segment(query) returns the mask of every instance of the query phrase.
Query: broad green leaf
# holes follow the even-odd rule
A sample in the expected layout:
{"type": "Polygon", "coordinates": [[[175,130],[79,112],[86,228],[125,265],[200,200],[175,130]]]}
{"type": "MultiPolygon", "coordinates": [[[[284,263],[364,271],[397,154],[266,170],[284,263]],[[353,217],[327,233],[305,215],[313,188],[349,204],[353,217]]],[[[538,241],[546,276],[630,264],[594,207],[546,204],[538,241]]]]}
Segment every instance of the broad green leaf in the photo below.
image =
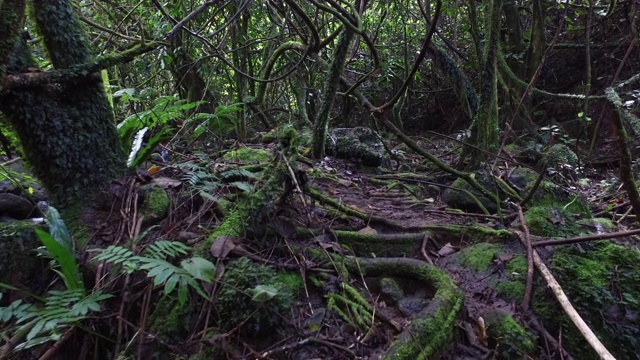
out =
{"type": "Polygon", "coordinates": [[[84,295],[85,290],[73,252],[69,252],[64,246],[57,241],[48,233],[40,229],[35,229],[36,234],[54,260],[57,262],[60,267],[63,279],[67,288],[81,290],[84,295]]]}
{"type": "Polygon", "coordinates": [[[73,245],[72,240],[70,234],[59,213],[54,207],[49,207],[47,214],[47,221],[49,225],[49,232],[53,238],[67,249],[68,252],[73,253],[73,245]]]}
{"type": "Polygon", "coordinates": [[[276,287],[269,285],[258,285],[252,289],[253,296],[252,297],[252,301],[262,302],[266,302],[274,297],[278,294],[278,290],[276,287]]]}
{"type": "Polygon", "coordinates": [[[181,267],[186,270],[189,274],[195,278],[207,282],[212,282],[215,272],[215,265],[209,261],[203,258],[199,257],[195,257],[181,261],[181,267]]]}

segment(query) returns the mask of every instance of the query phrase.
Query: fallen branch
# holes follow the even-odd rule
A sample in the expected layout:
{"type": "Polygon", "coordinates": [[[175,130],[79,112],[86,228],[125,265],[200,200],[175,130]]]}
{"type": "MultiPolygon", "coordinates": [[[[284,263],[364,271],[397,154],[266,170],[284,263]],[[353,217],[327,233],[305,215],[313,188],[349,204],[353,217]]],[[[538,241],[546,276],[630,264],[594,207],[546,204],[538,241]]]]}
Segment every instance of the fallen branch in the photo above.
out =
{"type": "MultiPolygon", "coordinates": [[[[631,230],[618,232],[596,234],[571,238],[550,240],[538,241],[531,244],[533,248],[550,245],[560,245],[577,243],[598,240],[610,239],[628,236],[633,235],[640,234],[640,229],[631,230]]],[[[545,239],[545,238],[536,236],[532,236],[533,240],[545,239]]]]}
{"type": "Polygon", "coordinates": [[[527,261],[528,265],[527,270],[527,274],[525,290],[521,306],[523,312],[526,312],[529,308],[533,285],[533,277],[534,273],[533,262],[533,248],[531,243],[531,239],[528,227],[525,220],[522,208],[517,204],[517,209],[518,213],[519,221],[523,230],[524,234],[514,231],[514,233],[525,246],[527,253],[527,261]]]}
{"type": "Polygon", "coordinates": [[[567,315],[585,339],[598,355],[604,360],[615,360],[615,358],[604,346],[580,316],[570,302],[570,301],[562,289],[540,257],[536,250],[532,250],[534,263],[547,283],[547,286],[552,290],[554,295],[567,315]]]}

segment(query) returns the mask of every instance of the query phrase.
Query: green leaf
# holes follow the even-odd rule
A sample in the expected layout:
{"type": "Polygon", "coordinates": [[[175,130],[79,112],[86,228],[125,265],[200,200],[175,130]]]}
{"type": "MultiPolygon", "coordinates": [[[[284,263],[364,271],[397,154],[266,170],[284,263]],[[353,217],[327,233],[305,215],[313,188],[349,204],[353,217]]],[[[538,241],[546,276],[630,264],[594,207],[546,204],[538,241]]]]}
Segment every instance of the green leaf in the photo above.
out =
{"type": "Polygon", "coordinates": [[[274,297],[278,294],[278,290],[276,287],[269,285],[258,285],[252,290],[253,294],[252,301],[262,302],[266,302],[274,297]]]}
{"type": "Polygon", "coordinates": [[[181,267],[187,271],[190,275],[197,279],[207,282],[212,282],[213,278],[215,274],[215,265],[209,261],[203,258],[199,257],[194,257],[189,259],[183,260],[181,263],[181,267]]]}
{"type": "Polygon", "coordinates": [[[71,252],[49,234],[40,229],[35,229],[36,234],[42,243],[44,244],[52,258],[57,262],[60,267],[63,280],[68,290],[74,289],[81,290],[84,295],[85,290],[73,252],[71,252]]]}
{"type": "Polygon", "coordinates": [[[49,232],[53,238],[67,249],[71,253],[73,253],[73,243],[71,237],[67,228],[60,216],[59,212],[53,207],[49,207],[47,214],[47,221],[49,225],[49,232]]]}
{"type": "Polygon", "coordinates": [[[164,291],[167,295],[173,292],[177,284],[180,279],[180,275],[178,274],[173,274],[166,282],[165,284],[164,291]]]}

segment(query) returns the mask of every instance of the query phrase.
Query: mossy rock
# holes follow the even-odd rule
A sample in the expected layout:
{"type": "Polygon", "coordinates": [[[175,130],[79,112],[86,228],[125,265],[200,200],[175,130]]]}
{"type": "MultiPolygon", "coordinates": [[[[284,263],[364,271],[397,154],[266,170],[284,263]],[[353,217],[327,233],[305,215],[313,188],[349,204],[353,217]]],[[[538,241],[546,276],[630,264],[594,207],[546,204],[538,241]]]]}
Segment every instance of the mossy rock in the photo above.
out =
{"type": "MultiPolygon", "coordinates": [[[[458,178],[451,184],[451,188],[446,188],[441,199],[451,207],[468,211],[480,211],[480,208],[474,200],[469,196],[468,192],[474,195],[478,200],[488,211],[493,213],[497,211],[497,205],[487,197],[481,194],[466,181],[462,178],[458,178]]],[[[493,193],[496,193],[496,187],[492,176],[479,171],[474,177],[479,184],[493,193]]],[[[498,196],[502,197],[505,195],[500,191],[498,196]]]]}
{"type": "Polygon", "coordinates": [[[362,165],[376,167],[381,165],[384,159],[385,149],[379,135],[374,131],[368,128],[362,127],[354,128],[337,128],[333,129],[327,134],[326,145],[327,154],[340,158],[349,159],[355,159],[360,161],[362,165]]]}
{"type": "Polygon", "coordinates": [[[25,285],[30,286],[35,279],[42,278],[43,269],[45,263],[36,254],[35,249],[42,245],[35,234],[34,229],[42,227],[30,220],[19,221],[0,222],[0,282],[6,284],[22,287],[25,285]]]}
{"type": "Polygon", "coordinates": [[[605,218],[592,218],[590,219],[583,219],[577,220],[577,223],[582,226],[585,234],[599,233],[603,233],[614,232],[618,230],[618,226],[609,219],[605,218]]]}
{"type": "Polygon", "coordinates": [[[552,169],[559,172],[564,175],[568,175],[575,176],[577,172],[577,168],[579,164],[578,156],[567,146],[563,144],[554,144],[544,151],[542,157],[539,162],[540,166],[546,164],[546,169],[542,170],[552,169]]]}
{"type": "Polygon", "coordinates": [[[147,185],[142,189],[143,197],[143,201],[140,213],[145,217],[145,225],[149,225],[163,219],[168,213],[170,205],[170,200],[166,191],[161,187],[154,185],[147,185]]]}
{"type": "Polygon", "coordinates": [[[501,310],[494,310],[483,314],[483,317],[489,338],[489,346],[496,349],[496,358],[504,360],[513,360],[527,358],[527,355],[534,355],[536,351],[536,338],[531,334],[507,313],[501,310]]]}
{"type": "Polygon", "coordinates": [[[529,168],[523,167],[517,167],[510,172],[507,177],[507,180],[509,183],[521,196],[525,195],[524,189],[532,185],[536,181],[539,176],[537,172],[529,168]]]}
{"type": "MultiPolygon", "coordinates": [[[[563,208],[574,214],[576,214],[582,218],[589,218],[592,216],[588,204],[583,198],[576,194],[572,194],[565,190],[561,187],[549,181],[542,181],[535,192],[528,204],[530,206],[537,206],[556,207],[563,208]]],[[[528,194],[531,190],[534,184],[532,182],[524,189],[523,194],[528,194]]]]}
{"type": "Polygon", "coordinates": [[[263,163],[268,162],[272,160],[273,156],[270,152],[264,149],[243,147],[239,149],[227,151],[223,156],[224,161],[229,161],[245,163],[249,164],[258,163],[263,163]]]}
{"type": "Polygon", "coordinates": [[[562,208],[550,206],[536,206],[531,208],[524,213],[525,220],[531,234],[546,237],[569,237],[579,235],[580,229],[573,216],[570,212],[562,208]]]}
{"type": "Polygon", "coordinates": [[[460,262],[461,265],[476,272],[483,272],[487,270],[495,258],[499,255],[502,250],[502,246],[498,244],[486,243],[479,243],[470,246],[453,255],[455,260],[460,262]]]}
{"type": "MultiPolygon", "coordinates": [[[[606,240],[581,244],[582,250],[574,246],[559,246],[549,259],[551,270],[576,309],[581,316],[616,359],[623,360],[637,359],[637,354],[640,354],[640,283],[640,251],[634,247],[623,246],[606,240]]],[[[535,313],[542,318],[546,328],[556,336],[561,326],[565,349],[576,358],[587,360],[600,359],[587,344],[563,312],[559,309],[555,300],[546,295],[541,296],[542,291],[537,291],[533,303],[535,313]]]]}

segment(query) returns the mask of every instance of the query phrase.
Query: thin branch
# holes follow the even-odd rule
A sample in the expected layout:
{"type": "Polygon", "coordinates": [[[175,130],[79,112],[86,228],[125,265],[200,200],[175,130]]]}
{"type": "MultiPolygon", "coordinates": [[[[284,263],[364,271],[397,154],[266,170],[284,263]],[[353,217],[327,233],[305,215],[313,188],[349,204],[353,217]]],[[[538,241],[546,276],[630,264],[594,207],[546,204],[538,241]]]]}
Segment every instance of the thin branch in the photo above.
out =
{"type": "Polygon", "coordinates": [[[604,346],[585,322],[579,315],[562,289],[540,257],[536,250],[532,250],[534,263],[547,283],[547,285],[552,291],[562,308],[581,334],[597,354],[604,360],[615,360],[615,358],[604,346]]]}

